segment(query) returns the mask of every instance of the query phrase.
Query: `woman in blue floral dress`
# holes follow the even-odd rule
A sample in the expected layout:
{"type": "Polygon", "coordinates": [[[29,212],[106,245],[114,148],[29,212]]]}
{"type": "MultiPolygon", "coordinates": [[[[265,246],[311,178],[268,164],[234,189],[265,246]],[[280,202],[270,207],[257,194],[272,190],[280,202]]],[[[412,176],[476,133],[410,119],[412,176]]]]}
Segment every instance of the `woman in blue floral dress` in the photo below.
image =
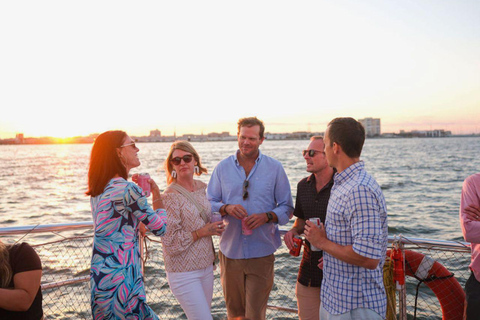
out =
{"type": "Polygon", "coordinates": [[[166,230],[166,212],[162,209],[156,209],[161,205],[159,190],[154,181],[150,180],[153,197],[154,210],[149,205],[146,197],[142,195],[142,189],[132,182],[127,181],[128,174],[131,169],[139,166],[140,162],[137,155],[139,150],[132,139],[124,131],[110,131],[100,134],[96,139],[92,149],[88,178],[88,190],[86,194],[91,196],[91,203],[94,226],[94,238],[90,277],[91,291],[91,304],[93,319],[159,319],[146,302],[140,255],[140,249],[138,233],[140,221],[157,236],[163,235],[166,230]]]}

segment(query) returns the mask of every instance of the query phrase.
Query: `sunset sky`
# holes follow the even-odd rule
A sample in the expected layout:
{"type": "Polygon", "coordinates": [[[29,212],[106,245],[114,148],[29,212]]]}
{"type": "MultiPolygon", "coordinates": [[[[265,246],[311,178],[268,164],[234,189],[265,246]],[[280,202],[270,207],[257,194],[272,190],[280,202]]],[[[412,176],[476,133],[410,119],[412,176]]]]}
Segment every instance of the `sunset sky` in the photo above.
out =
{"type": "Polygon", "coordinates": [[[419,129],[445,129],[457,134],[480,132],[480,0],[420,0],[260,1],[48,1],[1,1],[0,9],[0,139],[13,138],[17,132],[29,137],[47,136],[70,137],[118,129],[126,130],[130,135],[148,135],[150,130],[159,129],[163,135],[228,131],[235,135],[237,118],[255,115],[264,121],[268,132],[323,131],[332,118],[341,116],[382,118],[382,132],[419,129]]]}

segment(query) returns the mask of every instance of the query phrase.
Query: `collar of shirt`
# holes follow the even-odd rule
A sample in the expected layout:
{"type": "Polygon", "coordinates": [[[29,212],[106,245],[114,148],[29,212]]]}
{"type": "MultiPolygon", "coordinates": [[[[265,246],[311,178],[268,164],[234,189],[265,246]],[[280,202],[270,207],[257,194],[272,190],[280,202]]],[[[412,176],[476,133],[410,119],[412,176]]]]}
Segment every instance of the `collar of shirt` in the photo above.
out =
{"type": "Polygon", "coordinates": [[[363,170],[364,170],[364,161],[360,161],[353,164],[341,172],[339,174],[338,172],[334,174],[334,181],[336,185],[340,185],[344,182],[350,179],[350,177],[354,176],[358,171],[363,170]]]}
{"type": "MultiPolygon", "coordinates": [[[[238,159],[238,154],[240,151],[238,148],[234,155],[234,159],[237,166],[240,166],[238,159]]],[[[260,149],[258,149],[259,153],[257,159],[255,161],[256,163],[260,162],[262,157],[263,157],[263,154],[260,149]]]]}
{"type": "MultiPolygon", "coordinates": [[[[316,178],[314,174],[313,173],[308,177],[307,178],[307,183],[312,186],[315,187],[316,182],[316,178]]],[[[334,175],[332,175],[332,177],[330,181],[326,184],[322,188],[318,193],[320,193],[320,192],[334,184],[334,178],[336,171],[334,168],[334,175]]]]}

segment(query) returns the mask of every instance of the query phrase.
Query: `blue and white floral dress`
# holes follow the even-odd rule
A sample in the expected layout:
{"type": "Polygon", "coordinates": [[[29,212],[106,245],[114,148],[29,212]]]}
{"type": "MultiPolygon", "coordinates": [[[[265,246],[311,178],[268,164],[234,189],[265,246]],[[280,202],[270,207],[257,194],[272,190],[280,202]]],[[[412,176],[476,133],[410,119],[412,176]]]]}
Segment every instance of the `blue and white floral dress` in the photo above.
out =
{"type": "Polygon", "coordinates": [[[166,212],[162,209],[155,211],[149,206],[146,197],[142,195],[142,190],[137,185],[122,178],[113,178],[107,185],[103,193],[91,199],[92,212],[94,223],[94,240],[90,274],[92,315],[94,320],[107,319],[160,319],[146,303],[143,277],[141,268],[140,247],[138,234],[139,222],[143,222],[155,235],[159,236],[164,234],[166,230],[166,212]]]}

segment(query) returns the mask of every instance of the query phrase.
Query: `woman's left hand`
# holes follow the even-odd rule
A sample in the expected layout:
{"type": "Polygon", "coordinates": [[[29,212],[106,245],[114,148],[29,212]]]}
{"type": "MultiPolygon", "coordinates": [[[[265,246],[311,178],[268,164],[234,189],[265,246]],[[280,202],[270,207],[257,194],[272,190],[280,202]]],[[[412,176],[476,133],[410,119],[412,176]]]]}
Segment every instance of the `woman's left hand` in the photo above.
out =
{"type": "Polygon", "coordinates": [[[203,230],[205,236],[210,236],[214,235],[221,236],[224,230],[225,230],[225,226],[222,220],[217,222],[209,223],[204,226],[201,230],[203,230]]]}

